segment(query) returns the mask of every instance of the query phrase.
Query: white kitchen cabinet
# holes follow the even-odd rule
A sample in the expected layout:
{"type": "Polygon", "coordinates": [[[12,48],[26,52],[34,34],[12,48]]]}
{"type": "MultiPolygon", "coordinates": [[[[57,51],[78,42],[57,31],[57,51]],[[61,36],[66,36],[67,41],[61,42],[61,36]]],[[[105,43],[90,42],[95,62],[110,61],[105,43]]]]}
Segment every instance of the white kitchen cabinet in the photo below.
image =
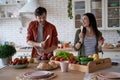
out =
{"type": "Polygon", "coordinates": [[[106,11],[105,9],[106,13],[105,11],[106,15],[106,21],[107,25],[106,23],[107,29],[118,29],[119,28],[120,30],[120,0],[105,0],[105,3],[107,3],[107,5],[105,5],[106,9],[105,7],[106,11]]]}
{"type": "Polygon", "coordinates": [[[98,28],[101,30],[116,30],[120,29],[120,0],[74,0],[73,3],[74,9],[73,7],[74,12],[75,26],[75,28],[79,28],[81,26],[80,19],[81,21],[81,17],[84,13],[91,12],[95,15],[97,23],[98,28]]]}
{"type": "Polygon", "coordinates": [[[9,20],[12,19],[18,19],[19,17],[19,10],[25,3],[25,1],[17,2],[19,3],[15,2],[18,0],[14,1],[13,0],[7,1],[8,0],[4,1],[6,2],[0,3],[0,19],[4,20],[3,19],[9,20]],[[11,2],[10,3],[10,1],[11,1],[11,2]]]}
{"type": "Polygon", "coordinates": [[[75,28],[80,28],[81,24],[80,19],[81,21],[81,17],[87,10],[87,6],[86,8],[87,3],[86,5],[87,1],[85,0],[75,0],[73,5],[74,7],[74,15],[75,13],[74,17],[75,23],[75,28]]]}
{"type": "Polygon", "coordinates": [[[0,5],[0,19],[8,19],[6,20],[14,19],[18,19],[18,12],[19,6],[18,8],[17,4],[3,4],[5,5],[0,5]]]}
{"type": "Polygon", "coordinates": [[[103,57],[102,56],[101,52],[100,55],[100,57],[103,58],[111,58],[111,59],[113,62],[117,62],[120,63],[120,52],[104,52],[103,57]]]}

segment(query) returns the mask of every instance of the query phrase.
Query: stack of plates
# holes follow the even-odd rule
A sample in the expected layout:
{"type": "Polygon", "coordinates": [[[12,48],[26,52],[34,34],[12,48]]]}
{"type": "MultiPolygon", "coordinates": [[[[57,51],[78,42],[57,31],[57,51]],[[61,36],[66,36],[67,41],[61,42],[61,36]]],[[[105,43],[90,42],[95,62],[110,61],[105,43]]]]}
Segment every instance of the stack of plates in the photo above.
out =
{"type": "Polygon", "coordinates": [[[39,79],[48,78],[54,75],[54,73],[49,71],[36,71],[32,72],[28,72],[24,74],[24,77],[32,79],[39,79]]]}

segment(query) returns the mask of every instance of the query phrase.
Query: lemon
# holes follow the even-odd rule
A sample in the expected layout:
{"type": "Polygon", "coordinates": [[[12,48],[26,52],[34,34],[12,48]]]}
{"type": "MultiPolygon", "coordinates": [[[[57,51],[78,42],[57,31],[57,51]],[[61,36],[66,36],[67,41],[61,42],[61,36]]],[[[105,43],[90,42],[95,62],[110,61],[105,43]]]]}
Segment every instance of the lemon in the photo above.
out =
{"type": "Polygon", "coordinates": [[[93,58],[93,56],[91,55],[89,55],[88,58],[93,58]]]}
{"type": "Polygon", "coordinates": [[[99,59],[99,55],[97,54],[93,54],[93,56],[92,56],[94,60],[98,60],[99,59]]]}
{"type": "Polygon", "coordinates": [[[99,58],[97,57],[92,58],[95,60],[99,60],[99,58]]]}

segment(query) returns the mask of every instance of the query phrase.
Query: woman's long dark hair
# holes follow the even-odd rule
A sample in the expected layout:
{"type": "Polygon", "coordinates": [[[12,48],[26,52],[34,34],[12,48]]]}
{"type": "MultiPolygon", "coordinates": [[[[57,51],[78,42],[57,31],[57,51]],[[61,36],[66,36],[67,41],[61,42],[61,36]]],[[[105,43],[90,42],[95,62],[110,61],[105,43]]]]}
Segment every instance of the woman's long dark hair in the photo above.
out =
{"type": "MultiPolygon", "coordinates": [[[[92,27],[93,30],[96,36],[99,36],[99,32],[97,27],[97,23],[95,17],[92,13],[86,13],[82,15],[85,16],[83,15],[87,16],[89,20],[89,26],[92,27]]],[[[86,29],[85,28],[83,31],[85,30],[85,34],[86,33],[86,29]]]]}

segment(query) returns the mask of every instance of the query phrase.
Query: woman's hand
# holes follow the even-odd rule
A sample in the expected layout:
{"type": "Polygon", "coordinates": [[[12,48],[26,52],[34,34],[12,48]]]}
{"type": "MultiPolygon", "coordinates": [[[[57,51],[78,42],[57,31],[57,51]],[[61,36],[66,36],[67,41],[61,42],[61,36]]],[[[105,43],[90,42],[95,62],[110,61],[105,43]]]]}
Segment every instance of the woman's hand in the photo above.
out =
{"type": "Polygon", "coordinates": [[[83,33],[81,31],[79,34],[79,40],[82,44],[83,40],[83,33]]]}
{"type": "Polygon", "coordinates": [[[80,48],[81,44],[80,43],[76,43],[75,48],[78,49],[80,48]]]}
{"type": "Polygon", "coordinates": [[[99,37],[98,40],[98,46],[102,46],[104,42],[104,38],[103,37],[99,37]]]}
{"type": "Polygon", "coordinates": [[[102,46],[104,42],[104,38],[103,37],[99,37],[98,42],[98,50],[101,51],[102,51],[102,46]]]}

